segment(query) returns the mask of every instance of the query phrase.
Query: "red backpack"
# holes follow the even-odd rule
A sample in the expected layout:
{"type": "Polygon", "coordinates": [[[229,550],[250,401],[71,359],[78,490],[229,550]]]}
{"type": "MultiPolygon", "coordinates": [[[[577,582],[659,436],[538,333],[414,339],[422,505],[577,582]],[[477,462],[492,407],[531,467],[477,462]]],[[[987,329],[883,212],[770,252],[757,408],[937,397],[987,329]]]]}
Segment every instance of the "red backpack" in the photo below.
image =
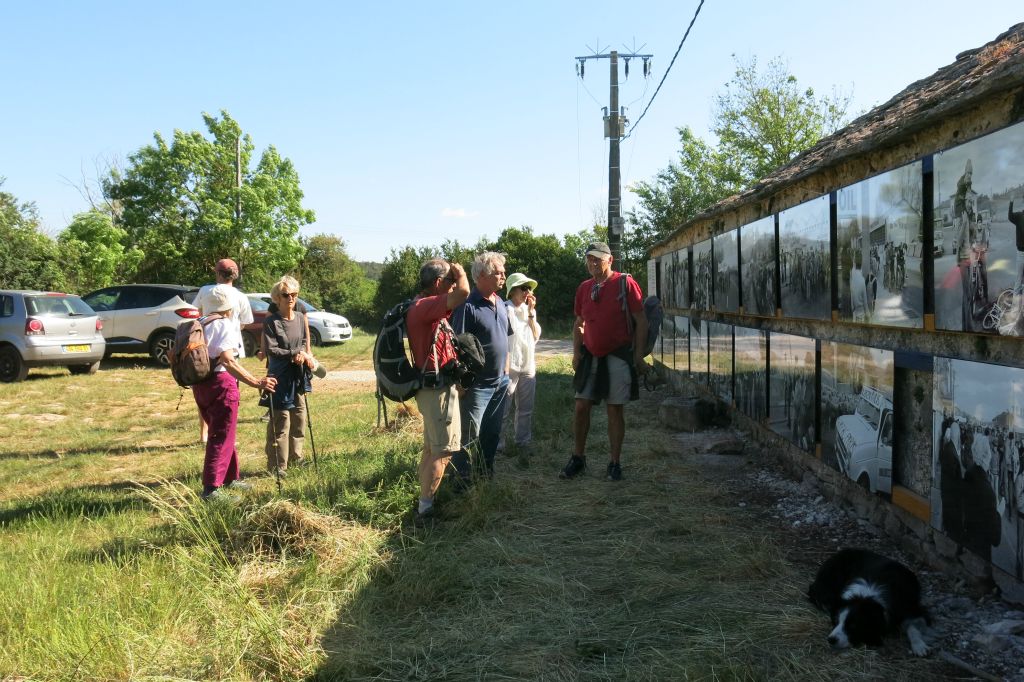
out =
{"type": "Polygon", "coordinates": [[[209,379],[212,375],[218,359],[211,362],[204,329],[207,324],[223,317],[222,315],[216,313],[197,319],[186,320],[180,323],[177,328],[173,345],[168,357],[172,375],[178,385],[184,387],[189,387],[209,379]]]}

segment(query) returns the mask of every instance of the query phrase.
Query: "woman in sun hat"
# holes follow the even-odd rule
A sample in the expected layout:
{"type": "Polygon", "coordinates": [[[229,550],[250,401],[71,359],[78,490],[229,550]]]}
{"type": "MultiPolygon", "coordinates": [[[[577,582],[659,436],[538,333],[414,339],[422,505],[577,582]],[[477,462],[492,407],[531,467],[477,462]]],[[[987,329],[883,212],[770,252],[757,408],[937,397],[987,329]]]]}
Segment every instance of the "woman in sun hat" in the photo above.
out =
{"type": "Polygon", "coordinates": [[[509,309],[509,318],[514,334],[509,340],[510,370],[509,396],[510,400],[506,428],[502,428],[502,442],[508,432],[513,439],[517,449],[528,453],[532,442],[532,415],[536,386],[535,346],[541,335],[541,328],[537,320],[536,298],[533,292],[537,285],[537,281],[517,272],[509,276],[506,282],[507,298],[505,304],[509,309]]]}

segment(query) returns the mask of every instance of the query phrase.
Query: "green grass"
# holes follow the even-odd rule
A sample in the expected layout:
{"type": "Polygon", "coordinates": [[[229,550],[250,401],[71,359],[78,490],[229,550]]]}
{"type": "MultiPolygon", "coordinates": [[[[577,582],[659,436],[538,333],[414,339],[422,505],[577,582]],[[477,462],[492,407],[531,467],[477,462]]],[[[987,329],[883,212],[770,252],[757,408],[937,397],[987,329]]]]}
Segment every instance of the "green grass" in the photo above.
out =
{"type": "MultiPolygon", "coordinates": [[[[592,469],[580,481],[560,482],[555,475],[570,451],[572,401],[565,358],[545,361],[539,383],[533,458],[501,457],[496,478],[458,496],[443,488],[439,500],[441,519],[431,530],[410,525],[420,441],[417,421],[402,418],[389,430],[377,429],[372,385],[333,380],[318,384],[310,402],[320,467],[290,471],[280,498],[272,478],[261,475],[264,427],[254,392],[244,389],[238,440],[244,471],[257,486],[238,509],[206,506],[197,500],[202,453],[191,395],[182,400],[168,373],[136,358],[122,358],[88,378],[54,370],[31,374],[28,382],[4,386],[0,479],[0,677],[54,680],[520,679],[525,680],[822,679],[913,679],[940,675],[933,662],[911,661],[894,649],[832,655],[823,645],[826,623],[804,603],[801,593],[807,579],[758,525],[756,516],[665,446],[666,434],[653,418],[654,402],[629,406],[624,484],[613,486],[600,479],[607,447],[601,410],[596,410],[589,450],[592,469]]],[[[328,369],[368,369],[372,337],[358,333],[351,343],[317,352],[328,369]]]]}

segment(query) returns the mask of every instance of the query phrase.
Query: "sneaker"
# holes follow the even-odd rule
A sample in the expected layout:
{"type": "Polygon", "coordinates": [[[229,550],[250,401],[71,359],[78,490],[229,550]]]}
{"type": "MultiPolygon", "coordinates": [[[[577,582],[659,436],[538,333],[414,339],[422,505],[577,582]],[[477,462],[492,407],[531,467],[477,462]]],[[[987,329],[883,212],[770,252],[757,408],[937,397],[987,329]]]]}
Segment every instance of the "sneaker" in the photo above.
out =
{"type": "Polygon", "coordinates": [[[609,481],[617,481],[622,480],[622,473],[620,463],[616,462],[610,462],[607,467],[607,472],[606,479],[609,481]]]}
{"type": "Polygon", "coordinates": [[[565,467],[559,474],[559,478],[565,480],[572,479],[585,470],[586,466],[586,458],[573,455],[565,467]]]}
{"type": "Polygon", "coordinates": [[[202,500],[205,502],[221,504],[228,504],[232,505],[237,504],[241,501],[237,497],[229,494],[221,488],[217,488],[210,492],[202,494],[202,500]]]}
{"type": "Polygon", "coordinates": [[[252,485],[240,479],[236,479],[226,485],[223,487],[232,491],[249,491],[253,489],[252,485]]]}

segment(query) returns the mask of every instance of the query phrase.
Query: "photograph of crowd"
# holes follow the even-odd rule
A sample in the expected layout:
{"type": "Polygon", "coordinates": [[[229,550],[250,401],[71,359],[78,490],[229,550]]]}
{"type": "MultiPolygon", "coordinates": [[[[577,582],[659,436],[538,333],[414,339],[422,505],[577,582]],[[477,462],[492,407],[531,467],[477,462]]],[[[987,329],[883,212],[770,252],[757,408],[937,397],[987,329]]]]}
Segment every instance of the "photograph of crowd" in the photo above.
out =
{"type": "Polygon", "coordinates": [[[713,238],[714,267],[713,271],[714,281],[714,306],[716,311],[734,313],[739,312],[740,300],[739,259],[739,249],[738,230],[732,230],[723,234],[717,235],[713,238]]]}
{"type": "Polygon", "coordinates": [[[934,155],[934,265],[936,327],[940,329],[1024,337],[1024,316],[1022,312],[1024,280],[1024,153],[1024,122],[934,155]]]}
{"type": "Polygon", "coordinates": [[[707,322],[709,337],[709,389],[720,399],[727,403],[731,403],[733,396],[732,384],[733,380],[733,329],[732,325],[714,322],[707,322]]]}
{"type": "Polygon", "coordinates": [[[775,216],[769,216],[740,228],[740,266],[742,274],[741,283],[742,290],[741,296],[745,314],[764,316],[775,316],[777,306],[775,282],[776,264],[775,216]]]}
{"type": "Polygon", "coordinates": [[[674,279],[674,268],[675,252],[663,255],[660,259],[660,269],[661,285],[659,291],[660,296],[663,306],[667,308],[672,308],[677,307],[674,297],[675,292],[674,279]]]}
{"type": "Polygon", "coordinates": [[[779,218],[779,259],[781,290],[781,308],[783,316],[831,320],[831,273],[829,196],[824,196],[781,212],[779,218]]]}
{"type": "Polygon", "coordinates": [[[708,239],[693,245],[693,276],[691,296],[691,304],[694,309],[701,310],[710,310],[712,303],[713,266],[712,257],[712,240],[708,239]]]}
{"type": "Polygon", "coordinates": [[[734,364],[734,387],[736,407],[743,413],[754,420],[761,421],[767,418],[767,333],[761,330],[736,326],[734,330],[734,345],[735,349],[734,364]]]}
{"type": "Polygon", "coordinates": [[[675,371],[685,375],[689,373],[689,345],[688,341],[689,329],[689,317],[675,316],[674,321],[675,334],[674,357],[672,366],[675,371]]]}
{"type": "Polygon", "coordinates": [[[857,183],[837,191],[837,262],[839,319],[850,322],[921,328],[923,324],[923,285],[922,258],[923,238],[922,163],[918,161],[857,183]]]}
{"type": "Polygon", "coordinates": [[[770,355],[769,370],[769,424],[773,431],[786,438],[795,445],[807,452],[813,452],[816,441],[816,416],[818,402],[816,388],[816,341],[810,338],[773,332],[769,336],[769,351],[770,355]]]}
{"type": "Polygon", "coordinates": [[[690,373],[691,378],[697,383],[706,385],[708,378],[708,360],[709,356],[707,323],[699,319],[690,318],[688,339],[689,343],[690,373]]]}
{"type": "Polygon", "coordinates": [[[679,308],[685,308],[689,306],[689,249],[686,248],[675,251],[673,254],[674,264],[673,268],[674,276],[673,284],[674,290],[673,299],[675,303],[674,307],[679,308]]]}
{"type": "Polygon", "coordinates": [[[933,444],[932,525],[966,548],[1021,580],[1023,576],[1024,492],[1024,369],[937,357],[934,366],[933,414],[933,444]]]}
{"type": "Polygon", "coordinates": [[[823,461],[871,492],[891,493],[892,471],[894,355],[891,351],[831,342],[821,342],[821,437],[823,461]]]}

